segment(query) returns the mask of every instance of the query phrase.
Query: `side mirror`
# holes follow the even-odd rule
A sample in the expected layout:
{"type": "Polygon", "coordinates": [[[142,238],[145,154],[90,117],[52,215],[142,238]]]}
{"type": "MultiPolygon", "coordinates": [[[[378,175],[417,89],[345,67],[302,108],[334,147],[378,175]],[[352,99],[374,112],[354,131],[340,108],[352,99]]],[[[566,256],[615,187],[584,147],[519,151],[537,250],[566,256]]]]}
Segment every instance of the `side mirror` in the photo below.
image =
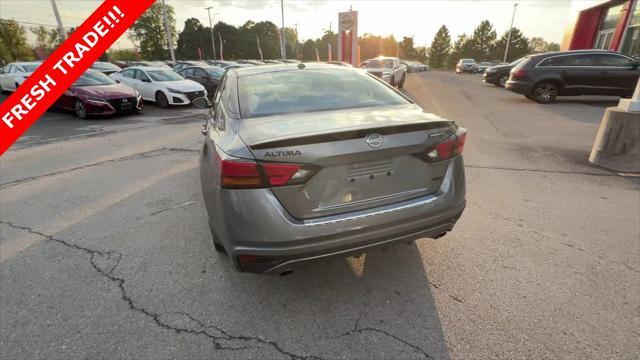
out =
{"type": "Polygon", "coordinates": [[[4,69],[0,68],[0,74],[4,74],[4,69]]]}
{"type": "Polygon", "coordinates": [[[633,62],[632,65],[632,69],[638,69],[640,66],[640,60],[637,60],[633,62]]]}
{"type": "Polygon", "coordinates": [[[149,79],[143,79],[140,81],[147,83],[151,83],[151,80],[149,79]]]}
{"type": "Polygon", "coordinates": [[[211,105],[206,97],[202,97],[194,99],[191,103],[193,105],[192,106],[198,109],[203,109],[211,107],[211,105]]]}

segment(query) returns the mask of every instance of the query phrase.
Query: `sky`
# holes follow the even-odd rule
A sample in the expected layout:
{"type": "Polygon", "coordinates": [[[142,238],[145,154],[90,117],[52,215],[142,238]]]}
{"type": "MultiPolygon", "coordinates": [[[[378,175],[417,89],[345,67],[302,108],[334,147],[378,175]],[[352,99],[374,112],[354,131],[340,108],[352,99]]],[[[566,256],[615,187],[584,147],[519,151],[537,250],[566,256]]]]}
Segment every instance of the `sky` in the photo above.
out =
{"type": "MultiPolygon", "coordinates": [[[[428,46],[441,25],[447,25],[453,40],[462,33],[470,33],[483,20],[490,20],[499,36],[509,28],[514,3],[518,3],[514,24],[528,37],[539,36],[546,40],[560,43],[576,9],[586,7],[597,0],[452,0],[447,1],[433,0],[356,0],[343,1],[329,0],[284,0],[284,14],[285,26],[294,28],[297,23],[300,40],[319,38],[326,29],[337,30],[338,13],[349,10],[350,6],[359,14],[359,34],[368,33],[385,36],[393,34],[398,41],[404,36],[413,36],[416,46],[428,46]]],[[[280,0],[165,0],[175,8],[177,30],[181,31],[185,20],[193,16],[207,26],[209,22],[206,7],[213,6],[214,23],[221,21],[234,25],[241,25],[248,20],[258,21],[269,20],[281,26],[280,0]]],[[[55,25],[50,0],[0,0],[0,18],[40,24],[55,25]]],[[[100,0],[56,0],[65,27],[77,26],[100,4],[100,0]]],[[[133,45],[124,37],[118,42],[116,47],[127,48],[133,45]]]]}

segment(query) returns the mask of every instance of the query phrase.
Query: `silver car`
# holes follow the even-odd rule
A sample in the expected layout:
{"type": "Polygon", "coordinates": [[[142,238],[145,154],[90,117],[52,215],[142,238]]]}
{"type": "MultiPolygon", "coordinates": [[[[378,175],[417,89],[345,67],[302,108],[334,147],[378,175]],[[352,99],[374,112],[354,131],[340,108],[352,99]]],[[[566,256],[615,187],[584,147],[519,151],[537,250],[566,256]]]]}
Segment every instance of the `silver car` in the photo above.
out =
{"type": "Polygon", "coordinates": [[[330,256],[348,256],[362,253],[373,247],[423,238],[439,238],[451,230],[465,208],[465,179],[462,152],[467,131],[453,122],[425,112],[406,97],[381,80],[359,69],[319,64],[289,64],[231,69],[222,80],[203,130],[205,136],[200,165],[201,184],[215,249],[226,253],[238,271],[287,275],[300,263],[330,256]]]}

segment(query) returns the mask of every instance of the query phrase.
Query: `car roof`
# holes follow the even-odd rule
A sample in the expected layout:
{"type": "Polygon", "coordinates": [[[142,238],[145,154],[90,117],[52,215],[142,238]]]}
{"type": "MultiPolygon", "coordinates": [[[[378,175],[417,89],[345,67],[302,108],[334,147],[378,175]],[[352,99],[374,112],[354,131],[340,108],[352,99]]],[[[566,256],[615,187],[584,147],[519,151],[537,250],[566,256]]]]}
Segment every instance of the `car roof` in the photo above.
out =
{"type": "Polygon", "coordinates": [[[337,66],[332,64],[322,63],[304,63],[298,64],[286,63],[284,64],[269,64],[260,66],[242,67],[235,68],[228,70],[235,72],[239,78],[260,74],[269,73],[300,70],[311,69],[329,69],[333,71],[361,71],[354,68],[343,66],[337,66]],[[300,66],[304,64],[304,67],[300,66]]]}
{"type": "Polygon", "coordinates": [[[627,55],[615,51],[600,49],[582,49],[578,50],[572,50],[564,51],[548,52],[529,55],[532,57],[543,57],[563,55],[581,54],[598,53],[609,54],[613,54],[627,56],[627,55]]]}
{"type": "Polygon", "coordinates": [[[163,67],[143,66],[132,66],[122,70],[127,70],[136,69],[148,71],[160,71],[158,70],[167,71],[172,71],[172,69],[167,68],[163,67]]]}

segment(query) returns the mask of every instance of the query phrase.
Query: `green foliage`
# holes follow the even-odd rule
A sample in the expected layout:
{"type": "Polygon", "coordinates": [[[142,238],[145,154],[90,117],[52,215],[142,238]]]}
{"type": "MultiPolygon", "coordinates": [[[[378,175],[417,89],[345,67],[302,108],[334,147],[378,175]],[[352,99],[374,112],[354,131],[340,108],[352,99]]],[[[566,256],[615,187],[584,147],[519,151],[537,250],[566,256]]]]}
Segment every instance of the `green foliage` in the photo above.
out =
{"type": "MultiPolygon", "coordinates": [[[[507,62],[513,61],[521,57],[528,55],[531,51],[529,47],[529,41],[522,33],[519,29],[514,27],[511,34],[511,39],[508,52],[507,62]]],[[[507,41],[509,34],[508,29],[493,45],[491,51],[491,57],[496,60],[503,59],[505,50],[507,45],[507,41]]]]}
{"type": "Polygon", "coordinates": [[[429,65],[433,68],[441,68],[445,65],[445,61],[448,57],[451,46],[451,38],[447,28],[444,24],[437,32],[429,50],[429,65]]]}
{"type": "Polygon", "coordinates": [[[560,51],[560,45],[556,43],[552,42],[546,42],[543,38],[539,37],[532,37],[529,41],[529,47],[532,53],[540,53],[556,51],[560,51]]]}
{"type": "Polygon", "coordinates": [[[471,57],[478,61],[483,61],[490,60],[490,52],[491,46],[495,41],[497,36],[492,24],[487,20],[483,20],[480,24],[474,31],[472,38],[472,43],[470,44],[472,53],[468,54],[465,54],[465,56],[471,57]]]}
{"type": "Polygon", "coordinates": [[[27,61],[35,59],[32,49],[28,46],[26,38],[26,30],[16,22],[12,20],[0,20],[0,64],[4,64],[16,61],[27,61]]]}
{"type": "MultiPolygon", "coordinates": [[[[132,34],[130,36],[134,43],[138,43],[142,55],[145,59],[156,60],[169,59],[168,44],[168,40],[165,33],[163,17],[162,4],[158,3],[154,3],[131,27],[132,34]]],[[[174,43],[176,39],[175,14],[173,6],[167,5],[167,16],[174,43]]]]}
{"type": "Polygon", "coordinates": [[[108,56],[108,60],[111,61],[132,61],[137,60],[137,55],[135,50],[133,49],[112,49],[114,50],[109,50],[107,54],[108,56]]]}
{"type": "Polygon", "coordinates": [[[412,59],[410,60],[416,59],[416,50],[414,47],[414,42],[412,37],[403,37],[402,41],[399,44],[400,57],[404,59],[412,59]]]}
{"type": "Polygon", "coordinates": [[[198,19],[194,18],[190,18],[185,21],[184,29],[177,38],[176,58],[184,60],[190,60],[199,59],[198,47],[202,51],[203,58],[208,59],[212,58],[211,37],[210,32],[202,25],[198,19]]]}
{"type": "Polygon", "coordinates": [[[458,36],[458,38],[454,44],[451,53],[448,58],[448,67],[450,68],[454,67],[459,60],[463,58],[474,58],[475,53],[479,47],[475,39],[469,37],[465,34],[463,34],[458,36]]]}
{"type": "Polygon", "coordinates": [[[428,49],[425,47],[417,47],[416,50],[416,60],[422,63],[425,63],[425,65],[428,61],[428,49]]]}

